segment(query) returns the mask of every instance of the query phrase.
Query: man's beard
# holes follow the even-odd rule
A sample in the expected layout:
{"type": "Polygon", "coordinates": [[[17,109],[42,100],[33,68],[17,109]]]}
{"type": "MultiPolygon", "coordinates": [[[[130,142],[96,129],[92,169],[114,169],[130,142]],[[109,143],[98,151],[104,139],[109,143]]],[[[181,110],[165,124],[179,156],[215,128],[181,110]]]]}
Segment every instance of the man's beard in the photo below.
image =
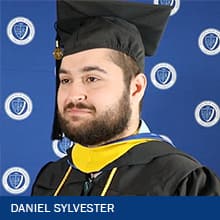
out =
{"type": "MultiPolygon", "coordinates": [[[[131,114],[131,110],[129,98],[129,90],[125,89],[119,101],[115,105],[108,109],[96,118],[86,121],[82,123],[78,126],[73,126],[74,122],[69,121],[62,116],[59,111],[58,116],[59,121],[62,131],[65,135],[67,137],[71,140],[85,146],[102,144],[112,140],[116,137],[123,133],[127,127],[131,114]]],[[[81,103],[77,105],[71,103],[68,105],[72,107],[74,106],[78,108],[89,108],[81,103]]],[[[95,111],[95,106],[89,107],[95,111]]],[[[64,110],[65,113],[65,107],[64,110]]]]}

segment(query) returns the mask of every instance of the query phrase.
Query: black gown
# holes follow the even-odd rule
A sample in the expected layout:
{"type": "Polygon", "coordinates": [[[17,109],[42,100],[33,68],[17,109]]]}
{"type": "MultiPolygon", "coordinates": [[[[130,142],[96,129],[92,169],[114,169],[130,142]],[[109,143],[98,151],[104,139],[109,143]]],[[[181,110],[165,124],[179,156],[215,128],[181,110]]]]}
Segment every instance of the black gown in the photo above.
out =
{"type": "MultiPolygon", "coordinates": [[[[59,191],[58,196],[73,196],[88,195],[95,196],[100,195],[108,180],[111,172],[114,167],[118,167],[106,192],[105,196],[120,196],[118,195],[137,196],[213,196],[220,195],[220,181],[216,175],[210,170],[202,165],[190,156],[180,151],[164,142],[152,141],[151,142],[143,143],[133,148],[117,159],[103,168],[101,173],[95,179],[89,179],[89,175],[78,170],[73,167],[70,172],[69,175],[59,191]],[[85,185],[87,186],[86,192],[85,185]]],[[[58,188],[68,169],[72,164],[70,149],[67,156],[55,162],[50,162],[42,168],[36,179],[32,189],[32,196],[52,196],[58,188]]]]}

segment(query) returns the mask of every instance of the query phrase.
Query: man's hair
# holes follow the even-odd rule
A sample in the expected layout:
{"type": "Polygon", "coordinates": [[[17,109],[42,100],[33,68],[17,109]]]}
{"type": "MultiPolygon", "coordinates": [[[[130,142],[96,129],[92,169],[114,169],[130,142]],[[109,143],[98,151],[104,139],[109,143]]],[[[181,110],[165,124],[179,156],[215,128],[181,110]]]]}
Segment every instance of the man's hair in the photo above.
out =
{"type": "MultiPolygon", "coordinates": [[[[131,57],[127,55],[126,54],[119,51],[112,51],[111,56],[110,54],[111,59],[115,64],[121,68],[124,74],[124,82],[127,89],[131,88],[130,87],[131,80],[140,73],[141,73],[141,70],[136,61],[131,57]]],[[[142,99],[139,105],[139,112],[141,112],[142,106],[142,99]]]]}

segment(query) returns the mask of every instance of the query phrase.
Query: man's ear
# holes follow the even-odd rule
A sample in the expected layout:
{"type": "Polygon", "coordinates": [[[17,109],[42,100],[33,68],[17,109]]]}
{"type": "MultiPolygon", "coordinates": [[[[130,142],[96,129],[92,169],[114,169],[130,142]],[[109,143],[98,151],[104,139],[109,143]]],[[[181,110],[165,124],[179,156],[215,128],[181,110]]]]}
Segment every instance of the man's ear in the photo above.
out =
{"type": "Polygon", "coordinates": [[[133,99],[134,101],[135,102],[140,102],[142,99],[144,95],[145,90],[147,85],[147,79],[144,73],[140,73],[134,77],[131,81],[130,92],[132,101],[133,99]]]}

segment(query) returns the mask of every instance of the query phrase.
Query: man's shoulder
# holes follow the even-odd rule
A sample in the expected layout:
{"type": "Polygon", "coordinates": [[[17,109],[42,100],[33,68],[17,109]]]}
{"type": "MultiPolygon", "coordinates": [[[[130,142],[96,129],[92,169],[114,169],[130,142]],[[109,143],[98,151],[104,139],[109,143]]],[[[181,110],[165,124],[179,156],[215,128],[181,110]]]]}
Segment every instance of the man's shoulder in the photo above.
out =
{"type": "Polygon", "coordinates": [[[179,173],[179,175],[183,176],[187,175],[195,169],[203,167],[203,165],[191,155],[182,151],[182,150],[176,148],[169,144],[170,143],[163,142],[153,141],[155,142],[148,143],[141,145],[139,151],[140,149],[139,156],[141,153],[142,157],[142,161],[146,160],[146,164],[148,163],[153,165],[154,167],[158,167],[158,169],[162,169],[166,173],[170,172],[171,173],[179,173]],[[146,159],[143,158],[145,157],[146,159]]]}
{"type": "Polygon", "coordinates": [[[67,158],[67,156],[66,156],[62,158],[57,160],[58,161],[51,161],[45,164],[41,169],[38,175],[57,175],[66,170],[64,169],[68,167],[67,158]]]}
{"type": "Polygon", "coordinates": [[[33,185],[36,188],[40,187],[51,189],[51,190],[56,188],[57,186],[57,180],[59,180],[61,176],[63,176],[66,171],[67,167],[68,169],[67,156],[56,161],[49,162],[42,167],[37,176],[33,185]]]}
{"type": "Polygon", "coordinates": [[[195,159],[195,158],[188,154],[180,150],[173,146],[169,143],[160,141],[152,141],[148,142],[145,142],[137,145],[130,150],[121,158],[123,162],[125,161],[130,164],[128,165],[143,164],[147,164],[153,162],[161,163],[180,164],[181,167],[184,163],[185,164],[185,168],[188,164],[191,168],[193,166],[197,167],[202,165],[195,159]]]}

